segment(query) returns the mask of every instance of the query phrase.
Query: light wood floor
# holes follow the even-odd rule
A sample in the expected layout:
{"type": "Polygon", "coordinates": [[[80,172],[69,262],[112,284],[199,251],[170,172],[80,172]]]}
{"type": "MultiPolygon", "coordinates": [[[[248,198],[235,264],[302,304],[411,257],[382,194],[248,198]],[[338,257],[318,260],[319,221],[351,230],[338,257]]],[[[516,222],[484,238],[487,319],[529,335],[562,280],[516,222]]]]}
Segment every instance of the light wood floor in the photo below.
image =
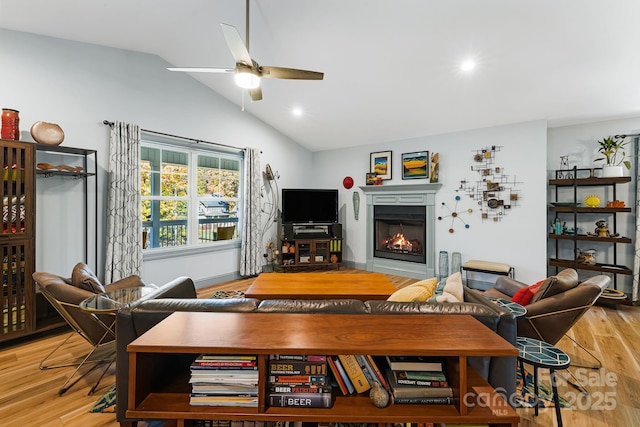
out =
{"type": "MultiPolygon", "coordinates": [[[[622,306],[617,308],[593,307],[576,325],[570,333],[576,340],[595,352],[603,360],[603,368],[599,370],[571,370],[586,381],[590,395],[585,396],[578,394],[575,388],[561,384],[560,391],[563,396],[573,401],[573,409],[562,409],[564,425],[587,427],[618,426],[634,426],[640,424],[640,364],[636,359],[640,352],[640,308],[622,306]]],[[[116,426],[115,414],[89,413],[89,409],[115,380],[112,367],[94,396],[87,396],[88,391],[99,373],[94,371],[63,395],[58,397],[58,389],[72,369],[66,368],[41,371],[37,368],[40,360],[68,334],[60,333],[18,343],[0,343],[0,426],[80,426],[85,427],[116,426]]],[[[521,427],[544,427],[556,425],[554,409],[542,409],[539,416],[534,417],[532,409],[518,409],[522,418],[521,427]]],[[[198,290],[199,297],[208,297],[216,290],[246,290],[253,279],[242,279],[198,290]]],[[[588,356],[578,348],[568,338],[563,338],[557,345],[568,353],[574,362],[591,363],[588,356]]],[[[89,345],[76,335],[66,346],[65,356],[79,357],[88,351],[89,345]]],[[[414,279],[389,275],[390,280],[399,288],[414,283],[414,279]]],[[[348,272],[365,272],[343,268],[339,271],[328,271],[328,275],[348,272]]],[[[541,374],[541,379],[548,379],[541,374]]]]}

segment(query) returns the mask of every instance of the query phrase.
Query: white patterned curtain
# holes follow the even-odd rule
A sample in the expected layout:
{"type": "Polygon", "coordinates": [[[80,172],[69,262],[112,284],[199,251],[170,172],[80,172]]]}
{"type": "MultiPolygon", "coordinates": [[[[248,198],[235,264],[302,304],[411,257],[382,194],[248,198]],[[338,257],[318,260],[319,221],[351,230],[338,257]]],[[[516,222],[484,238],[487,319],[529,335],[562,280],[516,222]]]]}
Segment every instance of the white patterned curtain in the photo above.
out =
{"type": "Polygon", "coordinates": [[[640,267],[640,215],[638,214],[640,207],[640,149],[639,142],[640,138],[636,137],[635,136],[634,141],[636,156],[635,162],[637,174],[636,179],[636,217],[635,248],[635,252],[633,268],[633,278],[632,301],[638,301],[640,298],[640,285],[639,281],[640,267]]]}
{"type": "Polygon", "coordinates": [[[261,199],[260,193],[261,183],[261,175],[259,150],[253,149],[246,149],[245,154],[244,169],[245,177],[243,213],[243,221],[241,243],[240,276],[253,276],[261,273],[263,258],[261,224],[261,209],[260,205],[261,199]]]}
{"type": "Polygon", "coordinates": [[[105,268],[105,282],[110,283],[133,274],[142,275],[141,218],[141,207],[139,174],[140,152],[140,129],[137,125],[121,122],[115,122],[111,129],[109,160],[108,204],[106,235],[107,242],[105,268]]]}

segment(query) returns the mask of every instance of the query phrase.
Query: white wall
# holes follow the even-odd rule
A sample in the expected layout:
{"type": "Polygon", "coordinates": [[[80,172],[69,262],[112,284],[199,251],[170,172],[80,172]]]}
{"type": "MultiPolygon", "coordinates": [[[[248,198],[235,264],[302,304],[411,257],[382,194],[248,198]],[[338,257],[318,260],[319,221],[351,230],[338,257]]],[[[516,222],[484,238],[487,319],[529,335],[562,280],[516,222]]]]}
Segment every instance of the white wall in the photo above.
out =
{"type": "MultiPolygon", "coordinates": [[[[57,122],[65,132],[63,145],[98,150],[99,175],[100,251],[98,272],[102,273],[104,254],[104,215],[109,128],[101,123],[105,120],[119,120],[136,123],[145,129],[221,143],[239,147],[258,147],[263,151],[262,162],[280,171],[279,187],[298,185],[308,179],[312,156],[310,152],[202,85],[186,74],[169,72],[165,69],[169,64],[156,56],[45,37],[0,29],[0,55],[3,59],[0,69],[0,107],[20,110],[21,140],[33,141],[28,130],[35,121],[57,122]]],[[[67,180],[38,178],[36,269],[69,276],[74,264],[84,256],[81,210],[78,205],[82,195],[80,182],[67,180]]],[[[211,281],[236,274],[239,268],[238,248],[186,258],[180,257],[144,262],[144,277],[146,281],[161,284],[179,275],[188,275],[197,281],[211,281]]]]}
{"type": "Polygon", "coordinates": [[[366,262],[366,205],[364,196],[357,186],[365,186],[365,174],[370,169],[370,152],[391,150],[393,154],[392,180],[382,184],[404,184],[419,183],[419,180],[401,180],[401,153],[427,150],[440,153],[440,181],[443,185],[436,197],[436,215],[446,216],[450,213],[442,203],[453,209],[456,195],[461,195],[462,199],[455,210],[461,212],[471,208],[475,210],[472,214],[461,214],[470,229],[466,229],[460,220],[453,223],[454,233],[449,233],[452,222],[446,218],[436,224],[436,251],[461,252],[463,261],[478,259],[508,263],[514,266],[517,279],[532,283],[538,280],[546,274],[546,236],[547,232],[546,213],[546,146],[546,121],[530,122],[441,135],[417,138],[349,149],[317,152],[313,155],[314,174],[317,178],[316,187],[340,188],[341,219],[343,223],[346,251],[342,258],[361,266],[366,262]],[[482,220],[476,203],[465,194],[457,191],[463,178],[472,183],[479,179],[477,172],[472,172],[473,157],[476,151],[493,145],[502,147],[496,156],[495,166],[501,166],[506,174],[518,182],[521,198],[513,209],[498,222],[482,220]],[[361,201],[359,221],[354,220],[352,197],[354,191],[360,192],[361,201]],[[344,176],[351,176],[355,182],[354,188],[347,190],[342,186],[344,176]]]}
{"type": "MultiPolygon", "coordinates": [[[[610,135],[631,134],[640,133],[640,118],[634,118],[597,122],[572,126],[552,128],[548,130],[549,147],[547,153],[547,161],[549,165],[549,178],[553,177],[556,169],[560,169],[560,156],[569,156],[569,166],[580,168],[602,167],[602,162],[592,162],[596,158],[601,156],[597,152],[597,141],[610,135]]],[[[631,183],[619,185],[617,189],[616,197],[624,202],[633,209],[632,214],[618,214],[618,231],[622,236],[630,237],[635,241],[635,225],[637,210],[635,191],[637,181],[635,178],[639,160],[633,158],[633,154],[637,148],[632,146],[628,146],[627,153],[632,155],[632,169],[624,172],[634,177],[631,183]]],[[[601,243],[579,242],[579,249],[597,249],[597,262],[602,263],[613,263],[612,245],[601,243]]],[[[618,245],[618,254],[617,263],[633,269],[634,245],[618,245]]],[[[583,231],[595,232],[595,221],[601,218],[611,222],[611,216],[591,215],[581,215],[579,219],[579,226],[583,231]]],[[[603,188],[596,187],[582,188],[578,196],[579,200],[590,194],[597,194],[604,202],[613,199],[603,188]]],[[[618,289],[631,294],[632,276],[618,275],[618,289]]],[[[555,188],[549,188],[549,201],[555,201],[555,188]]],[[[555,254],[555,246],[550,242],[548,246],[549,255],[555,254]]],[[[556,215],[548,214],[548,223],[554,219],[556,215]]],[[[587,276],[586,272],[580,271],[582,277],[587,276]]]]}
{"type": "MultiPolygon", "coordinates": [[[[0,70],[0,107],[20,109],[22,140],[31,140],[28,130],[35,121],[59,123],[67,135],[63,145],[98,150],[99,170],[99,272],[102,272],[106,174],[109,128],[102,124],[103,119],[138,123],[142,128],[242,147],[250,146],[262,149],[262,166],[268,163],[279,173],[278,188],[314,186],[340,189],[341,219],[345,227],[345,259],[358,267],[365,264],[365,201],[361,193],[360,219],[355,221],[351,196],[364,182],[371,152],[393,150],[393,184],[403,184],[400,173],[400,157],[403,152],[427,150],[441,152],[440,182],[444,184],[437,197],[437,208],[446,215],[442,202],[452,207],[460,180],[475,181],[478,175],[470,171],[474,151],[493,145],[503,146],[495,162],[517,178],[522,197],[518,204],[502,221],[495,223],[481,220],[478,212],[464,217],[471,227],[465,230],[460,222],[454,223],[455,233],[449,234],[450,220],[436,224],[436,250],[461,251],[464,260],[485,258],[515,265],[517,278],[527,282],[537,281],[546,274],[547,182],[550,171],[559,167],[559,156],[567,154],[581,167],[592,158],[588,152],[596,140],[605,135],[640,131],[640,118],[547,129],[544,120],[391,142],[385,144],[312,153],[216,94],[187,75],[165,71],[167,63],[156,56],[45,37],[0,29],[0,55],[4,63],[0,70]],[[345,176],[352,176],[356,182],[353,189],[345,190],[341,183],[345,176]]],[[[67,275],[83,252],[80,202],[81,182],[38,178],[36,269],[67,275]]],[[[179,275],[188,275],[199,283],[213,282],[232,277],[238,270],[238,248],[228,248],[218,252],[159,260],[145,259],[144,276],[148,282],[163,283],[179,275]]],[[[464,196],[457,209],[475,208],[474,203],[464,196]]],[[[273,226],[266,239],[276,238],[277,233],[273,226]]]]}

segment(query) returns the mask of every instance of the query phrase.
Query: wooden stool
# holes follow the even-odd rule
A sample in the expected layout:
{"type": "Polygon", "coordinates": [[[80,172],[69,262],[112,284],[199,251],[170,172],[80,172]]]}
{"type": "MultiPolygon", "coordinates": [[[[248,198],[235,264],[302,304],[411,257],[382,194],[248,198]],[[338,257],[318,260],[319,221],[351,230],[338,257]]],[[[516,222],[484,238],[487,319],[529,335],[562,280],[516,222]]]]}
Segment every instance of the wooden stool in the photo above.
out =
{"type": "Polygon", "coordinates": [[[468,283],[468,271],[489,274],[508,276],[514,278],[515,275],[513,267],[504,263],[476,260],[468,261],[460,267],[461,274],[465,275],[464,283],[468,283]]]}

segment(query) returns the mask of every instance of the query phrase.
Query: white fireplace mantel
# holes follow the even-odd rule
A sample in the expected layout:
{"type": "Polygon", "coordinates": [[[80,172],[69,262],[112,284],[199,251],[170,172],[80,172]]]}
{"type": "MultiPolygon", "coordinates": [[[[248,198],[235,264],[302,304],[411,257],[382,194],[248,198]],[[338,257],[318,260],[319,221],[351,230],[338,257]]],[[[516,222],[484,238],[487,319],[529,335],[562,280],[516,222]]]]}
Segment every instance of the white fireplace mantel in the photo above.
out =
{"type": "Polygon", "coordinates": [[[441,188],[442,184],[438,183],[427,183],[423,184],[390,185],[383,185],[377,186],[373,185],[365,186],[358,186],[365,194],[382,194],[386,193],[399,194],[422,193],[431,192],[435,193],[441,188]]]}
{"type": "Polygon", "coordinates": [[[420,279],[435,277],[435,264],[436,260],[435,247],[435,195],[442,185],[437,183],[427,183],[423,184],[390,185],[374,186],[359,186],[366,196],[367,204],[367,248],[366,267],[367,271],[372,271],[420,279]],[[373,240],[374,236],[374,207],[377,205],[424,206],[426,215],[425,229],[426,233],[425,243],[426,257],[425,263],[418,263],[393,260],[375,257],[373,240]]]}

